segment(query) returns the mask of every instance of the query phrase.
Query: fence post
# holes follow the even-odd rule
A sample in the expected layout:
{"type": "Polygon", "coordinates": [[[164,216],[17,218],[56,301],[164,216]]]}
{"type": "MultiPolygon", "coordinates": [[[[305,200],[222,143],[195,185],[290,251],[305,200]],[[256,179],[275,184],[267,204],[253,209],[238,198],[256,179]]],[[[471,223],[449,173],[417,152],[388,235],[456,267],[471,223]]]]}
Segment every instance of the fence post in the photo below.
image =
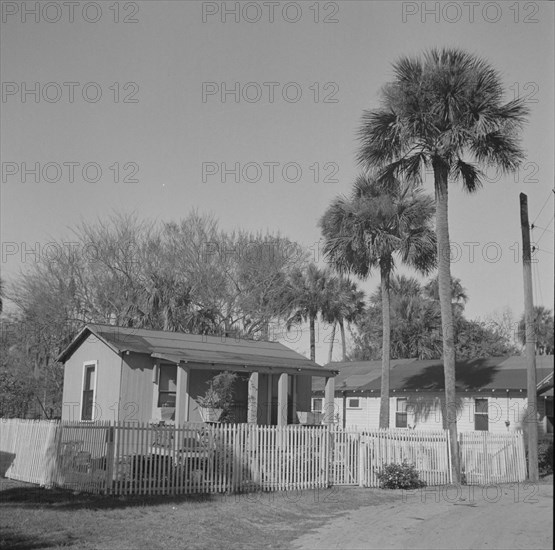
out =
{"type": "Polygon", "coordinates": [[[447,452],[448,464],[449,480],[449,484],[453,484],[452,469],[452,464],[451,449],[450,434],[449,430],[445,430],[447,437],[447,452]]]}
{"type": "Polygon", "coordinates": [[[112,494],[113,472],[115,457],[115,438],[114,427],[110,425],[107,427],[106,436],[107,445],[106,462],[106,479],[105,494],[112,494]]]}
{"type": "Polygon", "coordinates": [[[56,432],[54,448],[55,448],[55,460],[53,474],[53,484],[57,486],[63,486],[64,480],[62,469],[63,462],[62,451],[63,432],[65,427],[64,421],[61,421],[56,432]]]}
{"type": "Polygon", "coordinates": [[[324,462],[325,486],[326,488],[330,486],[330,471],[332,456],[332,442],[331,425],[324,425],[325,435],[324,439],[325,443],[324,456],[324,462]]]}
{"type": "Polygon", "coordinates": [[[364,487],[366,467],[366,463],[367,463],[365,454],[365,447],[363,444],[362,437],[361,433],[357,433],[357,437],[359,453],[359,487],[364,487]]]}

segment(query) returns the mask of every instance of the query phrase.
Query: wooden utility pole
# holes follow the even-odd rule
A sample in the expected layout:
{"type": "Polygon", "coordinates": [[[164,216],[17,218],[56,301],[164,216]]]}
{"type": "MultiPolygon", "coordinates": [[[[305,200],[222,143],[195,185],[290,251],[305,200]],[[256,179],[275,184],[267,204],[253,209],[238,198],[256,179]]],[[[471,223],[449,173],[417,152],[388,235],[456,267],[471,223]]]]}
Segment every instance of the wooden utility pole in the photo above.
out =
{"type": "Polygon", "coordinates": [[[534,322],[533,293],[532,288],[531,255],[530,233],[527,197],[524,193],[520,193],[520,213],[523,250],[523,274],[524,288],[526,352],[527,366],[527,397],[528,409],[525,417],[526,421],[528,445],[528,473],[530,481],[535,482],[539,480],[538,463],[538,438],[537,415],[537,393],[536,370],[536,336],[534,322]]]}

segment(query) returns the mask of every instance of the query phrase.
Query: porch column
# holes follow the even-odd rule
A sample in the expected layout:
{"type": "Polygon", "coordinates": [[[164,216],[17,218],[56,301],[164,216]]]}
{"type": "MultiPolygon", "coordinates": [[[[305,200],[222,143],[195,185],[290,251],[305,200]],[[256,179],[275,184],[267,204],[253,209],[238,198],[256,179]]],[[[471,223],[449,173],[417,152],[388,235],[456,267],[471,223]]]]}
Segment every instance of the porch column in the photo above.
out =
{"type": "Polygon", "coordinates": [[[298,376],[291,376],[291,385],[292,407],[292,423],[294,424],[298,423],[297,414],[297,384],[298,376]]]}
{"type": "Polygon", "coordinates": [[[258,398],[259,376],[258,372],[254,372],[250,374],[248,385],[247,421],[248,423],[257,424],[258,418],[258,398]]]}
{"type": "Polygon", "coordinates": [[[176,425],[181,425],[189,421],[189,385],[190,371],[189,367],[186,367],[181,364],[177,365],[177,377],[176,400],[175,421],[176,425]]]}
{"type": "Polygon", "coordinates": [[[278,418],[277,420],[278,426],[287,425],[288,409],[288,377],[287,373],[283,373],[279,375],[278,384],[278,418]]]}
{"type": "Polygon", "coordinates": [[[266,424],[271,426],[272,422],[272,416],[273,394],[273,375],[269,372],[266,377],[267,381],[267,409],[266,413],[267,415],[266,424]]]}
{"type": "Polygon", "coordinates": [[[324,398],[324,402],[322,423],[324,424],[331,425],[334,421],[334,414],[335,412],[334,407],[335,381],[334,377],[326,377],[324,398]]]}

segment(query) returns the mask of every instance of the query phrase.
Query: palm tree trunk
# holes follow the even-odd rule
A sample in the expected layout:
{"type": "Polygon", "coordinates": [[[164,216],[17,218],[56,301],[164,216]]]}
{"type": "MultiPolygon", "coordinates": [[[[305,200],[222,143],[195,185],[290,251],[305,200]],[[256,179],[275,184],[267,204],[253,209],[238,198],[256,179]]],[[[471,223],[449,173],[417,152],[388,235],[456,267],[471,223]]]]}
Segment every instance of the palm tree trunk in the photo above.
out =
{"type": "Polygon", "coordinates": [[[311,361],[315,362],[315,318],[314,316],[310,316],[310,357],[311,361]]]}
{"type": "Polygon", "coordinates": [[[345,332],[344,320],[342,318],[339,322],[341,335],[342,345],[342,359],[344,362],[347,361],[346,345],[345,332]]]}
{"type": "Polygon", "coordinates": [[[379,418],[379,428],[389,428],[389,403],[390,385],[389,381],[390,359],[390,307],[389,284],[389,267],[382,265],[380,269],[381,273],[382,316],[383,339],[382,340],[382,360],[381,383],[380,413],[379,418]]]}
{"type": "Polygon", "coordinates": [[[334,342],[335,338],[336,328],[337,322],[334,322],[332,326],[332,332],[331,336],[329,352],[328,359],[328,363],[332,363],[332,357],[334,342]]]}
{"type": "Polygon", "coordinates": [[[460,483],[460,465],[458,445],[455,382],[455,350],[453,314],[451,295],[450,248],[448,220],[448,168],[435,162],[434,169],[436,204],[436,223],[438,266],[439,293],[442,327],[445,388],[445,406],[446,422],[449,432],[453,483],[460,483]]]}

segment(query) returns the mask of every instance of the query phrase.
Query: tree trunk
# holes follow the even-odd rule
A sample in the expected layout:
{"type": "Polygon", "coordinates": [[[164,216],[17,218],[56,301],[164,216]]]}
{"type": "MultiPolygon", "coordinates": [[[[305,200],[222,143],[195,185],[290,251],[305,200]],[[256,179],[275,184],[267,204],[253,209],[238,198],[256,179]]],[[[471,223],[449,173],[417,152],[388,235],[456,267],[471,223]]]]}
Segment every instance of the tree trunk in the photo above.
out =
{"type": "Polygon", "coordinates": [[[332,363],[332,358],[334,342],[335,339],[336,329],[337,322],[334,322],[332,326],[332,332],[331,336],[329,352],[328,359],[328,363],[332,363]]]}
{"type": "Polygon", "coordinates": [[[455,386],[456,381],[455,374],[455,348],[451,285],[449,228],[448,223],[448,170],[446,166],[435,162],[434,169],[436,204],[436,224],[438,267],[439,296],[442,326],[443,352],[445,395],[445,408],[446,422],[449,432],[453,483],[460,483],[460,464],[458,446],[457,421],[457,410],[455,386]]]}
{"type": "Polygon", "coordinates": [[[389,284],[389,266],[381,266],[381,284],[382,306],[382,326],[383,330],[382,347],[381,395],[380,402],[379,428],[389,428],[389,410],[390,406],[389,402],[390,388],[389,380],[390,358],[390,307],[389,284]]]}
{"type": "Polygon", "coordinates": [[[314,363],[315,361],[315,318],[314,316],[310,316],[310,358],[314,363]]]}
{"type": "Polygon", "coordinates": [[[339,322],[341,335],[342,345],[342,359],[344,362],[347,361],[346,345],[345,332],[344,320],[342,318],[339,322]]]}
{"type": "Polygon", "coordinates": [[[261,334],[260,338],[264,341],[270,341],[270,336],[269,321],[265,320],[262,325],[261,329],[260,330],[261,334]]]}

